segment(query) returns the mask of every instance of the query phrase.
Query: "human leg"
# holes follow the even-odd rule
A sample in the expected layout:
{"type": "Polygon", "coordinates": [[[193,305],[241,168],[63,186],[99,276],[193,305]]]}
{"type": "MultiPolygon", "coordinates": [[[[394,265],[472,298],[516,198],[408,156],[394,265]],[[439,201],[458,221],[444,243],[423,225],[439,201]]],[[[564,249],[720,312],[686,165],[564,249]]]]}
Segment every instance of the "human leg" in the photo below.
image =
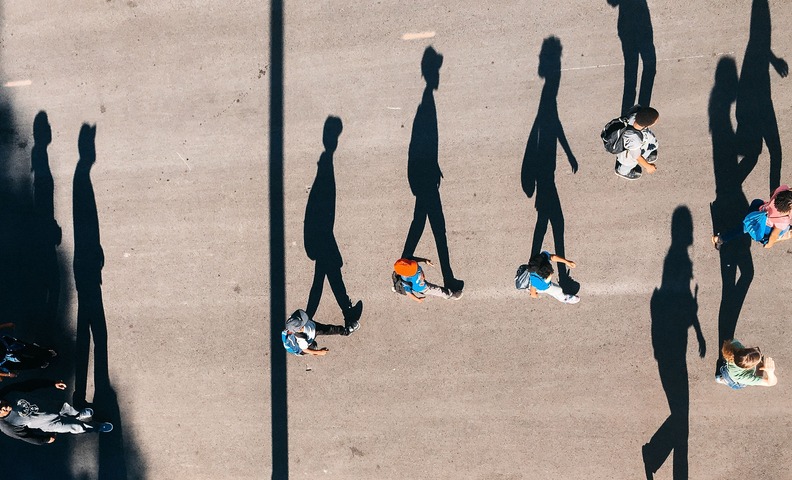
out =
{"type": "Polygon", "coordinates": [[[436,285],[426,281],[426,289],[422,293],[428,296],[434,296],[443,298],[448,299],[452,297],[452,292],[447,288],[436,285]]]}
{"type": "Polygon", "coordinates": [[[560,286],[555,283],[551,283],[551,285],[545,290],[538,292],[540,293],[548,295],[563,303],[573,304],[578,302],[580,298],[574,295],[565,294],[560,286]]]}
{"type": "Polygon", "coordinates": [[[316,328],[316,335],[345,335],[347,331],[345,327],[340,326],[336,325],[328,325],[324,324],[314,321],[316,328]]]}

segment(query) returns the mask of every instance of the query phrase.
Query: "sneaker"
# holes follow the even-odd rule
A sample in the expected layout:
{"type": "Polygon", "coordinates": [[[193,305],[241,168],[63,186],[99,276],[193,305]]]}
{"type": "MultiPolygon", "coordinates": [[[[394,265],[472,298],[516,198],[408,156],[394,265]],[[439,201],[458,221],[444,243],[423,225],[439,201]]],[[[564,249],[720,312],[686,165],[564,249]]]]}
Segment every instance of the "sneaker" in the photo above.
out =
{"type": "Polygon", "coordinates": [[[107,433],[112,431],[113,427],[112,423],[106,422],[99,424],[98,431],[102,433],[107,433]]]}
{"type": "Polygon", "coordinates": [[[358,330],[360,328],[360,324],[359,321],[355,321],[353,322],[347,326],[345,328],[344,336],[347,336],[358,330]]]}
{"type": "Polygon", "coordinates": [[[715,382],[719,384],[723,384],[726,385],[727,383],[723,379],[721,375],[716,375],[715,378],[715,382]]]}
{"type": "Polygon", "coordinates": [[[57,352],[53,349],[50,349],[49,352],[52,358],[55,358],[57,356],[57,352]]]}
{"type": "Polygon", "coordinates": [[[458,291],[453,291],[452,290],[451,295],[449,298],[453,300],[457,300],[461,298],[463,295],[463,291],[461,290],[456,290],[458,291]]]}
{"type": "Polygon", "coordinates": [[[91,420],[94,414],[94,413],[93,409],[89,408],[85,408],[80,411],[76,418],[78,419],[78,420],[86,422],[91,420]]]}
{"type": "Polygon", "coordinates": [[[448,289],[453,292],[458,291],[462,291],[464,288],[464,282],[465,281],[453,278],[446,281],[444,278],[444,287],[448,289]]]}
{"type": "Polygon", "coordinates": [[[657,150],[655,150],[651,152],[648,157],[645,158],[646,162],[650,164],[655,164],[655,163],[657,159],[657,150]]]}
{"type": "Polygon", "coordinates": [[[46,369],[49,365],[49,362],[44,362],[41,366],[40,368],[42,369],[46,369]]]}
{"type": "Polygon", "coordinates": [[[619,173],[618,168],[615,170],[615,174],[620,177],[624,178],[628,180],[636,180],[640,178],[641,178],[642,174],[638,169],[639,167],[635,166],[637,167],[634,168],[627,174],[626,175],[619,173]]]}
{"type": "Polygon", "coordinates": [[[580,301],[580,297],[576,295],[575,295],[567,294],[564,299],[564,303],[569,304],[575,304],[579,302],[580,301]]]}
{"type": "Polygon", "coordinates": [[[359,301],[347,309],[344,313],[345,324],[348,326],[357,321],[361,318],[363,307],[362,301],[359,301]]]}

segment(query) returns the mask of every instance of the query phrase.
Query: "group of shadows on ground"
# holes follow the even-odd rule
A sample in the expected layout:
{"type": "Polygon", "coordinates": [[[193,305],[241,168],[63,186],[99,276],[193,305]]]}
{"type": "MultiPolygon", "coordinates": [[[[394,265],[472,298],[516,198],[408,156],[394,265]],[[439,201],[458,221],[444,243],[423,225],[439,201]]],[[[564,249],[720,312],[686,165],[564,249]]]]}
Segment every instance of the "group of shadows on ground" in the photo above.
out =
{"type": "Polygon", "coordinates": [[[26,136],[15,124],[12,107],[6,97],[0,100],[0,318],[17,324],[13,336],[54,349],[60,354],[46,370],[18,372],[18,378],[5,380],[0,386],[0,398],[6,397],[16,384],[34,378],[48,378],[65,381],[74,390],[71,400],[57,389],[35,391],[24,395],[46,411],[57,411],[65,400],[79,408],[89,406],[94,409],[96,418],[114,423],[115,431],[100,436],[59,434],[53,444],[36,446],[0,435],[3,451],[0,462],[3,479],[86,479],[90,478],[111,479],[144,478],[144,469],[133,445],[126,443],[119,404],[109,376],[106,321],[102,298],[102,269],[104,264],[97,210],[90,172],[96,159],[95,142],[96,127],[83,124],[77,142],[79,156],[73,180],[74,257],[73,268],[78,303],[76,337],[73,333],[70,305],[73,298],[64,272],[69,270],[60,248],[61,230],[54,216],[54,181],[50,169],[47,148],[53,138],[46,112],[36,114],[33,126],[33,144],[28,165],[26,136]],[[93,396],[92,403],[86,402],[90,358],[93,342],[93,396]],[[127,471],[128,464],[134,466],[132,471],[127,471]]]}
{"type": "MultiPolygon", "coordinates": [[[[753,0],[749,39],[739,77],[734,57],[722,57],[717,66],[708,109],[717,197],[710,206],[714,233],[728,231],[739,225],[750,206],[741,185],[757,164],[764,142],[770,152],[770,192],[781,184],[781,145],[770,89],[770,65],[784,77],[788,66],[772,53],[770,12],[767,0],[753,0]],[[736,102],[737,130],[732,125],[730,111],[736,102]]],[[[689,208],[680,205],[672,214],[671,245],[664,262],[661,284],[653,293],[650,304],[652,346],[671,413],[641,451],[648,479],[659,469],[673,451],[673,479],[688,479],[689,387],[686,357],[689,327],[694,327],[701,357],[705,357],[706,343],[698,321],[697,285],[692,292],[693,267],[688,251],[693,242],[693,220],[689,208]]],[[[538,74],[544,81],[536,117],[530,132],[521,169],[522,189],[530,200],[534,195],[537,218],[530,254],[540,252],[548,227],[552,226],[555,253],[564,258],[564,217],[555,180],[557,147],[560,143],[574,174],[579,167],[559,120],[557,100],[561,77],[562,44],[554,35],[545,39],[540,49],[538,74]]],[[[408,181],[417,202],[402,256],[412,257],[428,218],[434,235],[445,286],[461,288],[463,283],[455,278],[450,264],[444,214],[438,189],[443,176],[438,163],[437,115],[433,92],[439,88],[439,71],[444,58],[431,47],[426,48],[420,70],[427,83],[414,120],[408,155],[408,181]]],[[[306,209],[304,237],[307,255],[317,263],[306,312],[313,316],[318,305],[325,275],[343,312],[352,306],[341,276],[342,259],[333,231],[335,216],[335,180],[332,158],[342,129],[341,120],[330,116],[325,123],[323,151],[306,209]]],[[[621,109],[623,114],[636,102],[649,107],[657,68],[650,13],[645,0],[606,0],[619,9],[618,32],[624,55],[624,86],[621,109]],[[637,93],[639,56],[643,67],[637,93]]],[[[722,291],[718,325],[718,352],[723,341],[734,337],[737,322],[754,274],[749,238],[745,236],[720,248],[722,291]]],[[[558,263],[559,283],[566,293],[577,294],[581,286],[571,278],[565,264],[558,263]]],[[[273,420],[273,439],[282,438],[287,424],[273,420]]],[[[273,479],[288,475],[288,465],[273,467],[273,479]]],[[[719,356],[712,380],[723,359],[719,356]]],[[[273,405],[277,402],[286,402],[273,395],[273,405]]]]}

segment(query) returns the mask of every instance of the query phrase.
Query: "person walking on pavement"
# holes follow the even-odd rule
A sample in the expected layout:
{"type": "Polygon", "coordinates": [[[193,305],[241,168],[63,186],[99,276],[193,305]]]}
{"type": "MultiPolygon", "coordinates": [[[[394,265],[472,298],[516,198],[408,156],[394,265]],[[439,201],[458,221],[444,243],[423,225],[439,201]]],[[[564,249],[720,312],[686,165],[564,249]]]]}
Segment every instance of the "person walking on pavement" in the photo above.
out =
{"type": "Polygon", "coordinates": [[[555,270],[552,268],[552,262],[556,262],[564,264],[570,268],[576,268],[576,263],[560,256],[544,251],[530,258],[527,269],[530,275],[530,284],[529,289],[531,298],[538,298],[540,293],[548,295],[563,303],[570,304],[577,304],[581,299],[577,295],[565,294],[560,286],[551,280],[555,270]]]}
{"type": "MultiPolygon", "coordinates": [[[[8,436],[37,445],[54,442],[58,433],[78,434],[92,432],[111,432],[114,426],[109,422],[99,423],[93,421],[94,410],[87,408],[78,411],[69,404],[64,403],[59,413],[49,413],[41,410],[37,404],[32,403],[26,399],[20,398],[13,402],[3,398],[0,402],[0,431],[8,436]]],[[[65,390],[68,386],[62,381],[55,382],[48,380],[35,380],[16,384],[3,388],[3,394],[13,391],[28,392],[46,387],[54,387],[60,390],[65,390]]]]}
{"type": "Polygon", "coordinates": [[[615,174],[628,180],[638,180],[642,175],[642,170],[645,170],[652,175],[656,170],[655,161],[657,156],[650,153],[657,151],[657,141],[653,133],[649,128],[656,124],[659,118],[659,113],[652,107],[643,107],[636,105],[627,115],[628,126],[622,136],[625,149],[616,156],[615,174]]]}
{"type": "MultiPolygon", "coordinates": [[[[764,224],[764,235],[760,234],[757,238],[761,238],[760,243],[764,243],[764,248],[772,248],[776,242],[789,240],[792,236],[789,229],[792,221],[792,192],[788,185],[780,185],[769,200],[763,204],[761,200],[754,200],[751,205],[749,216],[754,212],[762,212],[766,217],[764,224]]],[[[723,234],[712,235],[712,242],[716,250],[720,249],[722,245],[746,233],[743,225],[723,234]]]]}
{"type": "Polygon", "coordinates": [[[336,325],[327,325],[317,322],[310,317],[304,310],[298,309],[285,321],[285,328],[282,332],[282,341],[287,352],[296,355],[302,355],[325,356],[330,350],[326,348],[319,348],[315,339],[317,335],[338,335],[347,336],[359,329],[360,325],[358,321],[354,321],[350,325],[343,327],[336,325]]]}
{"type": "Polygon", "coordinates": [[[453,291],[448,288],[436,285],[427,281],[423,270],[417,263],[422,262],[430,266],[434,266],[431,260],[419,257],[414,257],[410,259],[406,258],[402,258],[396,261],[394,265],[394,270],[398,276],[405,294],[410,298],[418,303],[422,303],[426,296],[434,296],[446,299],[460,299],[462,295],[462,290],[453,291]]]}
{"type": "MultiPolygon", "coordinates": [[[[46,368],[50,362],[57,354],[54,350],[44,348],[34,343],[28,343],[8,335],[2,335],[0,338],[0,382],[4,377],[13,378],[17,376],[16,371],[26,369],[46,368]]],[[[9,329],[14,327],[14,323],[9,322],[0,325],[0,329],[9,329]]]]}
{"type": "Polygon", "coordinates": [[[772,358],[763,356],[760,349],[756,347],[745,348],[738,340],[733,339],[724,341],[721,352],[725,362],[720,368],[719,373],[716,377],[716,382],[728,385],[733,389],[740,389],[751,385],[771,387],[777,385],[777,378],[775,374],[775,364],[772,358]]]}

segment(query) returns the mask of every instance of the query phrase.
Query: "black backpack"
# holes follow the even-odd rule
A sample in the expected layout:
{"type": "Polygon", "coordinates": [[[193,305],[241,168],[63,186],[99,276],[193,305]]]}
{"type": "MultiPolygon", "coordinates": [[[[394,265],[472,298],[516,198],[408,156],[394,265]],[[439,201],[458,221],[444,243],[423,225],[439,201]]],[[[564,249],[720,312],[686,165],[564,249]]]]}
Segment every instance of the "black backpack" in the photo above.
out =
{"type": "Polygon", "coordinates": [[[392,291],[398,294],[402,295],[406,295],[406,291],[405,291],[403,282],[401,276],[394,271],[392,273],[392,291]]]}
{"type": "Polygon", "coordinates": [[[519,290],[528,289],[530,286],[530,271],[528,271],[528,264],[523,264],[518,267],[515,277],[515,287],[519,290]]]}
{"type": "Polygon", "coordinates": [[[628,129],[637,130],[627,123],[627,119],[624,117],[617,117],[606,124],[602,129],[601,136],[605,150],[610,153],[615,154],[621,153],[625,150],[623,138],[624,132],[628,129]]]}

